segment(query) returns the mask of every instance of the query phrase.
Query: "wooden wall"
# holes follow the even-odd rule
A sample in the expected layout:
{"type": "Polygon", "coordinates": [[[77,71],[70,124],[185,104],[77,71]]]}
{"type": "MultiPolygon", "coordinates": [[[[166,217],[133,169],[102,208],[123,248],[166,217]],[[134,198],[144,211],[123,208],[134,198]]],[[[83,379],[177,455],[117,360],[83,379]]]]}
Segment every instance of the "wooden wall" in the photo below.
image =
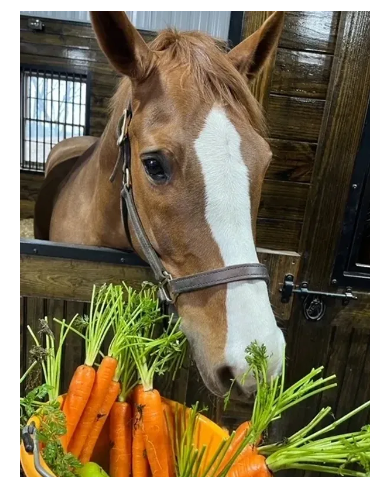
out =
{"type": "MultiPolygon", "coordinates": [[[[288,12],[276,59],[270,84],[267,115],[274,158],[267,174],[263,189],[257,228],[258,246],[266,248],[294,251],[298,251],[300,234],[302,226],[314,159],[324,106],[334,49],[339,12],[288,12]]],[[[62,67],[67,66],[81,72],[92,72],[90,135],[99,136],[107,123],[107,106],[117,84],[118,78],[97,45],[92,29],[89,25],[46,19],[42,21],[45,25],[43,32],[33,32],[27,26],[27,17],[21,17],[21,63],[62,67]]],[[[246,11],[244,36],[257,29],[265,18],[246,11]]],[[[29,217],[33,207],[33,200],[26,186],[21,188],[22,218],[29,217]]],[[[23,186],[29,180],[35,186],[35,180],[23,174],[23,186]]],[[[148,32],[141,32],[146,40],[151,40],[152,34],[148,32]]],[[[268,12],[254,12],[264,14],[268,12]]]]}

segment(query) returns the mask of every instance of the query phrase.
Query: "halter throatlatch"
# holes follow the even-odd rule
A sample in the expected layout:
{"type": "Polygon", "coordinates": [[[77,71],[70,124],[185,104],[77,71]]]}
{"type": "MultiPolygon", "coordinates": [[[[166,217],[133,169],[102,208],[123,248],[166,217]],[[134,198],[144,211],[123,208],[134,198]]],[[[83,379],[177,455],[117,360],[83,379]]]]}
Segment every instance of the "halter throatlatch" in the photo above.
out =
{"type": "Polygon", "coordinates": [[[159,256],[151,244],[141,222],[134,200],[131,179],[131,149],[128,128],[132,118],[131,104],[124,111],[118,125],[118,137],[117,144],[119,148],[118,158],[112,174],[109,180],[113,181],[118,168],[121,162],[123,169],[122,190],[121,190],[123,222],[130,242],[128,219],[159,286],[161,300],[169,304],[175,304],[178,295],[223,284],[240,281],[264,280],[268,284],[269,278],[266,266],[259,263],[249,263],[224,267],[174,279],[170,273],[166,270],[159,256]]]}

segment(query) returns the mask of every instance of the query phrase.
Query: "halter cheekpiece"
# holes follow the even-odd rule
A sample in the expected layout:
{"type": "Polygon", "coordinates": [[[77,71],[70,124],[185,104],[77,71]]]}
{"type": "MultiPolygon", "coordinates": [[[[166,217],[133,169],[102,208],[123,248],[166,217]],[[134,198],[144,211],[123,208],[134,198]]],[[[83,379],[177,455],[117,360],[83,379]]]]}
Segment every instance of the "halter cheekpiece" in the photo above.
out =
{"type": "Polygon", "coordinates": [[[128,221],[129,219],[137,239],[159,285],[161,300],[169,304],[175,304],[177,297],[181,294],[233,282],[248,280],[263,280],[268,284],[269,278],[266,266],[259,263],[249,263],[229,266],[218,269],[206,271],[183,277],[175,278],[166,270],[159,256],[151,244],[140,219],[134,200],[131,179],[131,148],[128,130],[132,117],[131,103],[119,120],[117,136],[118,134],[117,144],[119,148],[118,157],[113,173],[110,179],[112,181],[121,162],[123,172],[121,196],[122,202],[122,212],[123,224],[131,244],[128,221]]]}

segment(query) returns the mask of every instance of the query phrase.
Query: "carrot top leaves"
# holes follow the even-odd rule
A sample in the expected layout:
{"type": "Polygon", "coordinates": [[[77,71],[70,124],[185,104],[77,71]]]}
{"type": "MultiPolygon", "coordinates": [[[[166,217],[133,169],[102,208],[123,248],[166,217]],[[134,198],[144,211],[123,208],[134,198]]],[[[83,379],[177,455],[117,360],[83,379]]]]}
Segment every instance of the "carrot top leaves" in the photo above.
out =
{"type": "Polygon", "coordinates": [[[259,452],[268,455],[267,462],[268,467],[273,471],[290,468],[315,471],[344,476],[369,476],[370,444],[370,429],[368,425],[358,432],[323,437],[343,423],[369,406],[371,402],[367,402],[346,415],[314,433],[310,433],[324,418],[331,414],[331,407],[323,408],[308,425],[290,437],[285,445],[270,445],[259,447],[259,452]]]}

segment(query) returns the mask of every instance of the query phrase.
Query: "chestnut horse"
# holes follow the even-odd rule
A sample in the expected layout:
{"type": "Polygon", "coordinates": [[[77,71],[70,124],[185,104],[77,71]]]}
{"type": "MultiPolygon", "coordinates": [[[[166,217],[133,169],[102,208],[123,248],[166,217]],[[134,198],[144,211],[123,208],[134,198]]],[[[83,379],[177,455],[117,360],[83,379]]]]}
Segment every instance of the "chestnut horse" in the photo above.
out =
{"type": "MultiPolygon", "coordinates": [[[[91,12],[91,21],[101,48],[114,68],[124,76],[111,102],[111,116],[104,132],[98,140],[88,137],[65,140],[53,149],[48,160],[45,184],[36,206],[35,221],[35,237],[53,241],[127,249],[133,248],[140,256],[144,256],[130,222],[129,231],[132,243],[127,237],[122,221],[120,198],[121,171],[110,181],[118,157],[117,128],[124,109],[131,103],[133,116],[129,129],[133,195],[138,214],[151,243],[167,270],[175,278],[238,264],[258,262],[254,241],[255,227],[263,181],[272,153],[264,138],[265,132],[261,110],[249,90],[248,84],[259,72],[276,47],[283,26],[283,12],[276,12],[253,34],[227,53],[209,36],[196,32],[181,33],[171,30],[162,31],[148,46],[123,12],[91,12]]],[[[233,377],[238,378],[246,371],[245,348],[254,340],[266,345],[269,355],[269,375],[276,375],[281,371],[284,337],[277,325],[271,308],[265,280],[234,282],[183,294],[177,298],[176,307],[182,319],[182,328],[191,344],[195,360],[206,386],[217,395],[225,394],[233,377]]],[[[248,377],[241,389],[246,393],[252,392],[254,381],[248,377]]]]}

